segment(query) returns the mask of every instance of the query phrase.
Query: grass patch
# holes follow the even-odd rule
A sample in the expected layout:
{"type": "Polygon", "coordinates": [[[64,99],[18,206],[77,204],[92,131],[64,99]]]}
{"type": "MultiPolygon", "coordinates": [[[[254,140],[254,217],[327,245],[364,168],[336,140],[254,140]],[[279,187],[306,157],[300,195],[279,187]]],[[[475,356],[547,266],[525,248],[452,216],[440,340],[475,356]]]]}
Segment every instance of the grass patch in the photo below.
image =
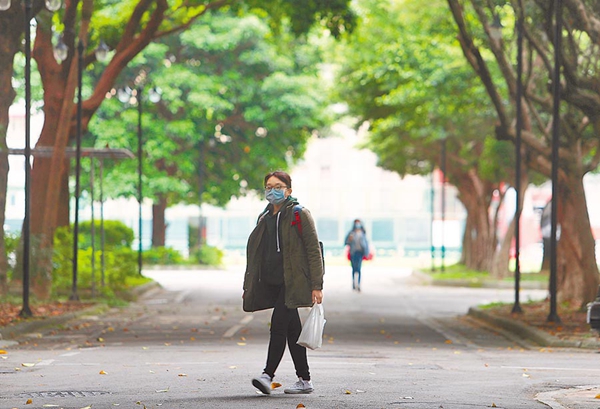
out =
{"type": "Polygon", "coordinates": [[[460,264],[456,264],[445,267],[444,271],[439,271],[429,272],[432,278],[436,280],[460,280],[477,281],[489,278],[489,273],[484,271],[484,272],[473,270],[467,269],[464,265],[460,264]]]}

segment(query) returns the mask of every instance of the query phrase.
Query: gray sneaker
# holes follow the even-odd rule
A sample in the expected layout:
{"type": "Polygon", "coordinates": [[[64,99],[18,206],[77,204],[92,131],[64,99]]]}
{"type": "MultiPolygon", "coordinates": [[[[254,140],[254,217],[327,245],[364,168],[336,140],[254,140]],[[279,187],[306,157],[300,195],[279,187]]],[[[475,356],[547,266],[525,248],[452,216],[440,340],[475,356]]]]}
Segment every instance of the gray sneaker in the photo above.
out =
{"type": "Polygon", "coordinates": [[[269,394],[271,393],[272,385],[272,379],[268,374],[264,373],[257,377],[252,380],[252,382],[253,386],[257,388],[258,390],[264,394],[269,394]]]}
{"type": "Polygon", "coordinates": [[[311,381],[306,381],[301,378],[298,378],[298,381],[288,388],[284,389],[284,393],[289,394],[308,394],[312,393],[314,389],[311,381]]]}

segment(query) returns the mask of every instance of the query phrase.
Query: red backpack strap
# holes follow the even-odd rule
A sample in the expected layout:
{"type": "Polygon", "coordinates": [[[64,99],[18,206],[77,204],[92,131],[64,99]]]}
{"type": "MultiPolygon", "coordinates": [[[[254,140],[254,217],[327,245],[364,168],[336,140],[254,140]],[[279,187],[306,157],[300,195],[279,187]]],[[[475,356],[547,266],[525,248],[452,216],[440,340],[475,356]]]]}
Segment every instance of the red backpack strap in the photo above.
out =
{"type": "Polygon", "coordinates": [[[301,206],[299,205],[295,205],[294,208],[294,219],[292,222],[292,226],[296,226],[298,232],[301,237],[302,235],[302,227],[300,214],[301,206]]]}

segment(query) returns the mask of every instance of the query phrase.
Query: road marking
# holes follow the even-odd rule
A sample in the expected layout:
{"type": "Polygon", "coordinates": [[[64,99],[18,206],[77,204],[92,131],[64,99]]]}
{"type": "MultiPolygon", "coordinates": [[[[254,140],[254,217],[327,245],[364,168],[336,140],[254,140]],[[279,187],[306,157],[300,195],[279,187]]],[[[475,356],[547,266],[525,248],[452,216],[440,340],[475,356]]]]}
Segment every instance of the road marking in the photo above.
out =
{"type": "Polygon", "coordinates": [[[237,324],[231,327],[223,334],[223,338],[231,338],[240,330],[246,325],[253,320],[253,316],[249,315],[247,315],[237,324]]]}
{"type": "Polygon", "coordinates": [[[479,348],[480,346],[468,339],[458,334],[447,327],[444,326],[434,319],[429,317],[422,318],[417,318],[417,320],[423,324],[441,335],[454,344],[461,344],[473,348],[479,348]]]}
{"type": "Polygon", "coordinates": [[[575,367],[571,368],[567,367],[540,367],[520,366],[500,366],[500,368],[505,369],[521,369],[519,370],[527,369],[527,371],[536,370],[556,370],[560,371],[564,370],[585,371],[583,372],[594,371],[600,371],[600,369],[598,368],[583,368],[579,367],[575,368],[575,367]]]}
{"type": "Polygon", "coordinates": [[[52,363],[56,361],[53,359],[46,359],[48,360],[44,360],[36,364],[36,366],[48,366],[52,364],[52,363]]]}
{"type": "Polygon", "coordinates": [[[203,365],[216,364],[220,364],[223,362],[211,361],[205,361],[201,362],[166,362],[168,363],[162,362],[146,362],[145,365],[166,366],[173,366],[194,365],[203,365]]]}
{"type": "Polygon", "coordinates": [[[178,304],[183,302],[184,299],[189,295],[191,291],[187,290],[188,291],[183,291],[178,294],[174,301],[174,303],[178,304]]]}

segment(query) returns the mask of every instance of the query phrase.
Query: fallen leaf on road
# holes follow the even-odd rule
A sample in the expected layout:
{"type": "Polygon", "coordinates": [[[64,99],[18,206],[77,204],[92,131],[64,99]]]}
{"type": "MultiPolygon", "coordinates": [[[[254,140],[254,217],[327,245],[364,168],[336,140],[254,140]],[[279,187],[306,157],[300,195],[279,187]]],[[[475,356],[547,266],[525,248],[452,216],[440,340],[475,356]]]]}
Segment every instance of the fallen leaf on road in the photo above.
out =
{"type": "Polygon", "coordinates": [[[492,403],[491,407],[494,408],[496,408],[497,407],[495,403],[492,403]]]}
{"type": "Polygon", "coordinates": [[[147,350],[150,348],[148,347],[142,347],[143,350],[147,350]]]}
{"type": "Polygon", "coordinates": [[[452,340],[448,339],[444,342],[447,344],[452,344],[453,343],[452,340]]]}
{"type": "Polygon", "coordinates": [[[246,341],[246,338],[242,336],[241,338],[240,336],[240,340],[242,341],[246,341]]]}
{"type": "Polygon", "coordinates": [[[5,354],[7,354],[7,351],[3,350],[0,350],[0,355],[5,354]]]}
{"type": "Polygon", "coordinates": [[[530,378],[530,375],[525,373],[523,373],[522,376],[528,378],[530,378]]]}
{"type": "Polygon", "coordinates": [[[344,393],[350,395],[348,394],[352,394],[353,393],[349,390],[345,390],[344,393]]]}
{"type": "Polygon", "coordinates": [[[28,405],[33,403],[32,399],[28,399],[26,402],[27,406],[28,405]]]}
{"type": "Polygon", "coordinates": [[[237,366],[229,366],[229,369],[237,369],[237,366]]]}
{"type": "Polygon", "coordinates": [[[363,390],[358,390],[357,388],[356,393],[365,393],[365,391],[363,390]]]}
{"type": "Polygon", "coordinates": [[[171,346],[171,343],[164,343],[165,346],[171,346]]]}
{"type": "Polygon", "coordinates": [[[106,372],[103,370],[102,370],[98,373],[101,375],[105,375],[108,373],[106,372]]]}
{"type": "Polygon", "coordinates": [[[36,364],[32,363],[22,363],[21,365],[24,367],[32,367],[36,364]]]}
{"type": "Polygon", "coordinates": [[[152,370],[148,371],[152,374],[153,374],[156,372],[152,370]]]}
{"type": "Polygon", "coordinates": [[[297,405],[296,408],[296,409],[305,408],[306,408],[304,404],[301,403],[297,405]]]}
{"type": "Polygon", "coordinates": [[[273,389],[274,389],[278,388],[282,386],[281,384],[276,382],[272,382],[271,387],[273,389]]]}
{"type": "Polygon", "coordinates": [[[188,375],[184,373],[181,373],[177,375],[180,377],[187,377],[188,375]]]}
{"type": "Polygon", "coordinates": [[[595,397],[595,399],[600,399],[600,394],[597,394],[595,397]]]}
{"type": "Polygon", "coordinates": [[[197,339],[194,337],[190,337],[191,342],[192,341],[195,341],[197,339]]]}
{"type": "Polygon", "coordinates": [[[104,342],[104,339],[102,337],[98,337],[97,340],[99,342],[104,342]]]}
{"type": "Polygon", "coordinates": [[[156,393],[164,393],[169,391],[169,388],[165,388],[167,389],[157,390],[156,389],[156,393]]]}
{"type": "Polygon", "coordinates": [[[240,346],[244,346],[247,344],[244,342],[238,342],[237,345],[240,346]]]}

